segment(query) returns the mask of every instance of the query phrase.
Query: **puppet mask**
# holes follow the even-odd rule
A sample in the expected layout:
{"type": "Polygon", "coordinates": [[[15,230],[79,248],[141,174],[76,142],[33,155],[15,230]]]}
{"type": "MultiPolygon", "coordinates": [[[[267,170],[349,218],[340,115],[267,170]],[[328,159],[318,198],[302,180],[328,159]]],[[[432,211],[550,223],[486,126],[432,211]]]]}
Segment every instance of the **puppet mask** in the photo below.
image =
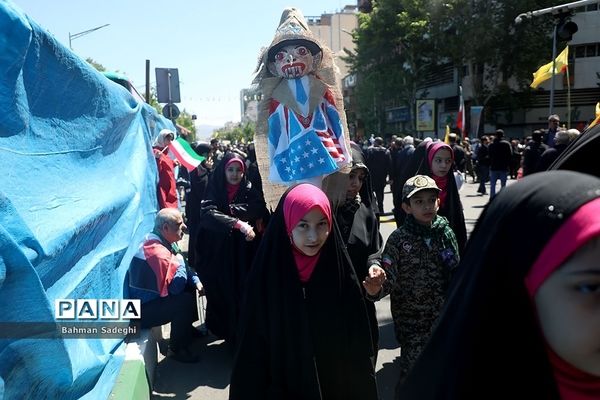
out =
{"type": "Polygon", "coordinates": [[[299,78],[308,74],[312,71],[313,65],[315,59],[311,52],[304,45],[291,45],[280,48],[274,57],[274,68],[278,76],[289,79],[299,78]]]}

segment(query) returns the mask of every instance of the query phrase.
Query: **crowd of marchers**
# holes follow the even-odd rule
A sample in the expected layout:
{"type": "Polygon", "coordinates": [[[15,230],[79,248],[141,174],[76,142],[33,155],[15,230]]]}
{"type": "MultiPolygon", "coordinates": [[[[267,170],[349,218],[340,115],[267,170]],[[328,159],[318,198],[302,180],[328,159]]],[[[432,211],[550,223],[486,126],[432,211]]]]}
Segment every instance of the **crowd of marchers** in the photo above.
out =
{"type": "Polygon", "coordinates": [[[273,210],[266,207],[253,144],[222,147],[217,141],[193,143],[194,150],[206,159],[195,169],[180,175],[181,194],[177,191],[176,164],[165,149],[174,134],[165,131],[154,148],[159,175],[157,196],[160,207],[153,231],[147,235],[131,265],[128,277],[130,296],[142,299],[142,329],[171,322],[169,357],[188,363],[202,362],[202,354],[193,352],[191,343],[203,333],[192,325],[197,319],[196,296],[206,296],[205,329],[231,346],[234,356],[230,385],[230,399],[379,399],[375,371],[379,332],[374,303],[389,294],[395,334],[401,350],[396,390],[397,399],[495,399],[522,398],[600,399],[600,223],[600,168],[593,158],[600,144],[600,127],[581,132],[559,128],[559,117],[552,115],[547,131],[534,131],[529,138],[507,140],[501,129],[473,140],[450,134],[446,140],[393,137],[387,148],[382,138],[351,144],[352,159],[344,202],[334,202],[318,187],[305,182],[291,185],[273,210]],[[491,197],[468,239],[459,189],[468,178],[479,183],[479,194],[491,197]],[[379,232],[379,219],[386,211],[393,214],[398,228],[384,242],[379,232]],[[390,183],[394,209],[383,210],[384,187],[390,183]],[[186,231],[190,234],[186,257],[176,245],[186,231]],[[506,179],[517,180],[507,187],[506,179]]]}

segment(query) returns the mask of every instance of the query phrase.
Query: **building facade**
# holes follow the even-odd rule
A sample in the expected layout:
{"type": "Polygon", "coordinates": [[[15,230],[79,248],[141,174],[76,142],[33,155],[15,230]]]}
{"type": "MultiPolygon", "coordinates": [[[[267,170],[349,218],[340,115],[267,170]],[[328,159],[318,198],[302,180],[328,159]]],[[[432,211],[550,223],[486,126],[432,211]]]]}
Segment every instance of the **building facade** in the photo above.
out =
{"type": "MultiPolygon", "coordinates": [[[[458,86],[462,85],[465,104],[465,114],[467,134],[474,136],[492,132],[501,127],[509,137],[521,138],[530,135],[533,130],[547,128],[547,120],[550,113],[550,98],[552,82],[548,80],[543,83],[534,91],[530,101],[530,107],[515,111],[510,111],[494,107],[493,102],[483,111],[479,126],[475,117],[476,107],[471,107],[471,100],[473,96],[473,75],[469,75],[468,70],[477,72],[477,68],[464,68],[461,72],[462,78],[459,83],[459,72],[454,65],[441,66],[436,76],[421,92],[427,93],[426,98],[434,100],[436,120],[435,130],[419,132],[424,136],[441,137],[444,133],[446,124],[455,128],[459,105],[458,86]],[[492,115],[495,123],[486,122],[485,115],[492,115]]],[[[553,106],[552,113],[560,116],[561,125],[582,130],[595,116],[595,106],[600,100],[600,1],[574,9],[571,20],[577,24],[578,30],[569,42],[569,81],[564,73],[555,75],[553,106]]],[[[399,126],[398,121],[388,119],[388,131],[399,126]]],[[[398,113],[399,107],[393,107],[386,110],[386,114],[398,113]]],[[[565,43],[557,45],[557,55],[565,48],[565,43]]],[[[548,38],[548,46],[552,46],[552,38],[548,38]]]]}

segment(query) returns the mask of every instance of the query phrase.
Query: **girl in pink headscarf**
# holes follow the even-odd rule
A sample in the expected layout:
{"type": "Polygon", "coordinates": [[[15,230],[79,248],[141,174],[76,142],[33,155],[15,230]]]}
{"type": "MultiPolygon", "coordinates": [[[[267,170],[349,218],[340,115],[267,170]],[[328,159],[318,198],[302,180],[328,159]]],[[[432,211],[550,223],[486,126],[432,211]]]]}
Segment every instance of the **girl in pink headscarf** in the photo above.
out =
{"type": "Polygon", "coordinates": [[[241,301],[247,276],[261,237],[258,231],[259,221],[267,217],[268,213],[262,193],[251,185],[246,178],[244,158],[234,153],[228,153],[219,164],[211,176],[208,184],[206,198],[202,201],[199,220],[199,230],[195,245],[195,267],[203,283],[207,299],[206,324],[209,330],[217,337],[234,342],[241,301]]]}
{"type": "Polygon", "coordinates": [[[333,219],[328,199],[320,189],[309,184],[300,184],[289,189],[283,196],[271,219],[252,268],[241,318],[239,348],[235,358],[230,387],[230,399],[378,399],[372,358],[374,354],[366,309],[360,285],[333,219]]]}
{"type": "Polygon", "coordinates": [[[459,253],[463,252],[466,246],[467,236],[463,208],[454,176],[454,156],[451,146],[441,141],[426,140],[417,146],[405,169],[400,172],[400,177],[395,184],[394,191],[396,191],[394,207],[394,211],[397,225],[400,226],[404,221],[406,215],[401,208],[401,193],[403,184],[411,177],[417,175],[427,175],[434,179],[437,185],[441,189],[440,196],[440,203],[438,214],[448,219],[450,226],[455,234],[458,243],[459,253]]]}

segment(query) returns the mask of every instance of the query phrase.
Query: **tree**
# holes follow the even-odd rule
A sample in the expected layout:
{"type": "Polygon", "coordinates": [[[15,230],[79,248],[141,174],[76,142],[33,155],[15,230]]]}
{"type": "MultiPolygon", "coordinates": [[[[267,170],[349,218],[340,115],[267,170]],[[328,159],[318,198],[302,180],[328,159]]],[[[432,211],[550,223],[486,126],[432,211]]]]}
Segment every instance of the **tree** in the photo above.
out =
{"type": "Polygon", "coordinates": [[[194,142],[196,139],[196,128],[192,119],[192,115],[190,114],[184,109],[176,120],[176,123],[191,131],[191,133],[187,138],[189,142],[194,142]]]}
{"type": "Polygon", "coordinates": [[[86,62],[87,62],[91,65],[97,70],[101,72],[107,71],[106,70],[106,68],[101,64],[97,62],[93,59],[89,57],[87,59],[86,57],[86,62]]]}
{"type": "Polygon", "coordinates": [[[352,72],[359,76],[356,88],[356,96],[358,104],[358,113],[368,131],[382,132],[382,128],[385,124],[385,107],[399,104],[414,108],[418,88],[424,84],[428,71],[436,57],[432,43],[430,29],[431,29],[430,0],[380,0],[373,3],[373,11],[369,14],[359,14],[359,26],[355,34],[356,52],[348,55],[347,59],[352,66],[352,72]]]}
{"type": "Polygon", "coordinates": [[[247,143],[252,142],[255,131],[255,122],[245,122],[247,123],[229,124],[222,128],[215,130],[213,137],[234,142],[242,142],[247,143]]]}
{"type": "Polygon", "coordinates": [[[381,132],[385,123],[384,108],[391,105],[405,105],[414,110],[417,97],[427,97],[427,86],[435,86],[435,81],[447,65],[455,66],[459,84],[465,79],[471,79],[473,90],[473,104],[486,105],[493,101],[496,106],[510,109],[523,108],[527,103],[532,73],[551,58],[553,20],[551,16],[534,18],[516,26],[513,19],[521,13],[560,4],[562,0],[447,0],[443,2],[432,0],[374,0],[372,12],[368,14],[359,14],[359,25],[354,35],[356,46],[355,53],[348,55],[352,71],[358,78],[355,90],[358,116],[369,130],[381,132]],[[515,96],[516,91],[523,95],[515,96]]]}
{"type": "Polygon", "coordinates": [[[500,101],[507,105],[515,105],[514,93],[527,90],[532,74],[543,61],[551,57],[551,43],[552,22],[551,17],[540,17],[529,20],[519,25],[514,24],[515,17],[521,13],[562,3],[562,1],[534,0],[505,0],[501,1],[477,0],[451,0],[446,3],[439,17],[449,24],[446,37],[437,36],[438,48],[442,55],[450,60],[457,68],[459,84],[468,75],[472,82],[474,104],[485,105],[494,97],[506,97],[500,101]],[[467,73],[463,75],[463,66],[467,73]]]}

